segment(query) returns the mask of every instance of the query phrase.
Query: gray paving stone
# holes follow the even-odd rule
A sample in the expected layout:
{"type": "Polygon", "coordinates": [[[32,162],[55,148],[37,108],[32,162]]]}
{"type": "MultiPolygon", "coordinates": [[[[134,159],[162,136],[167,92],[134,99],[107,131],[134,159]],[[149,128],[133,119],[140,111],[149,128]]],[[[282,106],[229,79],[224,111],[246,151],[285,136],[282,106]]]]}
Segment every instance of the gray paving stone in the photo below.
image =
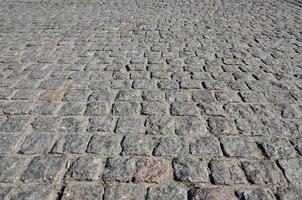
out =
{"type": "Polygon", "coordinates": [[[109,158],[106,163],[102,177],[103,180],[106,181],[110,181],[129,182],[133,178],[135,171],[135,160],[130,158],[109,158]]]}
{"type": "Polygon", "coordinates": [[[80,157],[75,160],[67,171],[65,175],[65,179],[67,180],[71,180],[86,181],[96,180],[99,174],[100,168],[100,167],[102,164],[100,159],[94,157],[88,156],[90,157],[80,157]]]}
{"type": "Polygon", "coordinates": [[[293,184],[301,184],[302,180],[302,172],[301,168],[302,160],[298,159],[290,159],[286,160],[280,160],[279,163],[280,165],[284,171],[286,177],[289,182],[293,184]]]}
{"type": "Polygon", "coordinates": [[[208,177],[207,164],[204,160],[200,159],[190,158],[178,158],[173,160],[173,166],[175,179],[179,181],[191,182],[195,183],[202,182],[208,182],[208,177]]]}
{"type": "Polygon", "coordinates": [[[20,152],[24,154],[29,154],[44,153],[48,152],[52,148],[55,138],[55,136],[50,134],[31,134],[26,137],[20,149],[20,152]]]}
{"type": "Polygon", "coordinates": [[[242,166],[247,178],[251,183],[259,185],[267,184],[270,185],[270,184],[275,185],[282,186],[286,185],[286,181],[281,171],[273,161],[267,160],[258,160],[256,161],[244,161],[242,162],[242,166]]]}
{"type": "Polygon", "coordinates": [[[26,168],[28,161],[26,161],[24,157],[18,156],[3,156],[1,157],[0,158],[0,170],[1,168],[0,177],[0,182],[11,183],[16,182],[19,178],[22,173],[26,168]]]}
{"type": "Polygon", "coordinates": [[[21,138],[21,135],[17,134],[0,134],[0,152],[3,153],[9,153],[15,150],[21,138]]]}
{"type": "Polygon", "coordinates": [[[220,139],[222,145],[222,149],[225,155],[231,157],[256,157],[254,158],[260,157],[260,150],[256,147],[256,143],[247,139],[243,138],[235,137],[225,137],[220,139]]]}
{"type": "Polygon", "coordinates": [[[140,113],[140,104],[136,102],[116,102],[113,106],[112,110],[114,115],[120,116],[137,115],[140,113]]]}
{"type": "Polygon", "coordinates": [[[151,116],[147,118],[146,123],[146,133],[151,134],[161,134],[166,135],[164,134],[174,133],[175,122],[172,117],[166,116],[151,116]]]}
{"type": "Polygon", "coordinates": [[[132,118],[126,117],[120,117],[117,123],[116,129],[116,133],[132,133],[136,134],[143,133],[145,132],[144,121],[145,121],[144,118],[140,118],[136,117],[137,118],[131,117],[132,118]]]}
{"type": "Polygon", "coordinates": [[[268,189],[260,188],[254,188],[250,189],[246,189],[242,190],[236,192],[238,195],[240,199],[247,199],[254,200],[263,199],[270,200],[274,200],[276,199],[273,193],[273,192],[268,189]]]}
{"type": "Polygon", "coordinates": [[[152,138],[139,135],[128,135],[123,139],[122,144],[122,150],[123,148],[122,154],[124,155],[128,155],[147,156],[151,156],[154,148],[156,146],[157,140],[156,138],[152,138]]]}
{"type": "Polygon", "coordinates": [[[116,185],[110,185],[105,188],[104,199],[105,200],[125,199],[141,200],[146,198],[145,197],[147,192],[147,189],[142,186],[138,185],[124,184],[120,184],[116,185]]]}
{"type": "Polygon", "coordinates": [[[87,152],[97,154],[113,156],[119,155],[121,151],[120,142],[121,144],[122,137],[113,135],[98,135],[96,134],[92,136],[87,147],[87,152]]]}
{"type": "Polygon", "coordinates": [[[171,200],[173,199],[178,200],[182,200],[187,198],[187,192],[185,188],[169,186],[161,186],[157,187],[148,188],[147,198],[145,199],[149,200],[162,199],[171,200]]]}
{"type": "Polygon", "coordinates": [[[218,139],[213,137],[197,137],[193,139],[192,139],[190,143],[190,154],[194,155],[207,156],[222,156],[222,151],[220,147],[220,143],[218,139]]]}
{"type": "Polygon", "coordinates": [[[62,168],[64,163],[65,157],[61,155],[42,154],[33,158],[33,159],[23,174],[21,178],[22,181],[26,183],[31,182],[44,182],[49,183],[47,182],[52,182],[61,168],[62,168]]]}
{"type": "Polygon", "coordinates": [[[272,138],[270,139],[264,139],[263,141],[259,142],[265,153],[268,157],[273,159],[288,158],[294,157],[296,156],[296,152],[294,148],[290,142],[284,139],[280,138],[272,138]]]}
{"type": "Polygon", "coordinates": [[[153,152],[155,156],[172,156],[187,155],[189,147],[188,148],[188,143],[184,138],[173,136],[169,137],[164,137],[160,138],[159,144],[156,146],[153,152]]]}
{"type": "Polygon", "coordinates": [[[213,200],[217,200],[224,199],[233,200],[238,199],[235,197],[235,193],[230,190],[225,189],[221,188],[201,188],[197,187],[190,190],[189,189],[188,195],[190,200],[206,200],[210,199],[213,200]]]}
{"type": "Polygon", "coordinates": [[[64,191],[62,197],[63,200],[72,200],[76,199],[91,200],[97,200],[102,199],[102,197],[104,193],[104,187],[100,184],[101,185],[94,184],[92,185],[78,184],[76,185],[70,185],[65,188],[64,187],[64,191]]]}
{"type": "Polygon", "coordinates": [[[215,184],[224,185],[230,185],[243,184],[247,182],[243,171],[240,167],[238,163],[230,161],[225,161],[215,160],[217,161],[211,161],[210,163],[210,167],[211,173],[210,175],[215,184]]]}
{"type": "Polygon", "coordinates": [[[114,121],[115,120],[111,117],[107,116],[103,116],[101,117],[93,117],[89,118],[88,127],[88,131],[105,131],[105,132],[109,131],[113,131],[114,121]]]}
{"type": "Polygon", "coordinates": [[[68,134],[59,138],[52,149],[53,154],[54,153],[72,153],[76,154],[85,153],[89,140],[89,135],[75,134],[68,134]]]}
{"type": "Polygon", "coordinates": [[[46,186],[24,186],[17,190],[17,192],[10,198],[13,200],[25,199],[30,200],[47,200],[51,199],[51,194],[52,192],[50,187],[46,186]]]}

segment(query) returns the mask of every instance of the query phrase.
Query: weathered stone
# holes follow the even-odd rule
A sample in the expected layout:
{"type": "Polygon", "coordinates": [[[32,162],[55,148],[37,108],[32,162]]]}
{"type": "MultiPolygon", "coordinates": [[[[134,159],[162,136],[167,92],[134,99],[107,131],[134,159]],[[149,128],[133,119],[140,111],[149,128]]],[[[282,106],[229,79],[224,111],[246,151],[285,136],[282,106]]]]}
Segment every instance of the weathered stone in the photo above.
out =
{"type": "Polygon", "coordinates": [[[55,144],[52,150],[53,153],[73,153],[77,154],[80,153],[84,153],[86,150],[88,142],[90,137],[88,135],[74,134],[69,134],[61,137],[55,144]]]}
{"type": "Polygon", "coordinates": [[[116,115],[122,116],[137,115],[140,113],[140,105],[138,103],[134,102],[116,102],[113,106],[113,114],[116,115]]]}
{"type": "Polygon", "coordinates": [[[113,156],[119,155],[119,154],[121,151],[120,142],[121,144],[122,137],[113,135],[93,135],[89,143],[87,148],[87,152],[92,153],[104,155],[108,155],[113,156]]]}
{"type": "Polygon", "coordinates": [[[113,118],[108,116],[103,116],[105,117],[93,117],[89,118],[88,132],[89,131],[101,131],[108,132],[113,131],[113,126],[114,120],[113,118]]]}
{"type": "Polygon", "coordinates": [[[261,199],[266,200],[275,200],[275,196],[274,196],[273,192],[268,189],[260,188],[253,188],[251,189],[247,189],[241,190],[236,192],[239,198],[242,199],[257,200],[261,199]]]}
{"type": "Polygon", "coordinates": [[[245,178],[244,172],[241,169],[238,163],[230,161],[221,161],[215,160],[217,161],[211,161],[210,163],[210,167],[211,173],[210,175],[214,182],[214,184],[231,185],[239,184],[243,184],[247,182],[245,178]]]}
{"type": "Polygon", "coordinates": [[[259,149],[257,149],[256,145],[254,142],[244,138],[236,137],[225,137],[220,139],[222,146],[223,152],[224,152],[226,156],[235,157],[258,157],[261,155],[259,149]]]}
{"type": "Polygon", "coordinates": [[[153,158],[146,158],[142,159],[139,159],[136,163],[136,172],[134,176],[134,177],[135,182],[149,182],[158,183],[167,182],[172,175],[172,172],[170,163],[165,160],[161,159],[153,158]]]}
{"type": "Polygon", "coordinates": [[[0,152],[3,153],[8,153],[13,151],[16,147],[21,137],[20,135],[14,134],[0,134],[0,152]]]}
{"type": "Polygon", "coordinates": [[[100,167],[102,163],[101,164],[101,160],[95,157],[88,156],[90,157],[80,157],[75,160],[68,170],[65,175],[65,179],[68,180],[72,180],[85,181],[83,180],[89,181],[96,180],[99,174],[100,167]]]}
{"type": "Polygon", "coordinates": [[[145,198],[147,191],[144,187],[140,185],[124,184],[120,184],[118,185],[110,185],[105,188],[104,199],[105,200],[109,200],[124,199],[124,200],[128,199],[135,200],[140,200],[145,199],[145,198]]]}
{"type": "Polygon", "coordinates": [[[35,182],[39,181],[44,182],[52,182],[60,170],[63,166],[65,158],[65,157],[61,155],[57,155],[46,154],[42,155],[41,155],[34,157],[30,164],[20,179],[24,182],[35,182]]]}
{"type": "Polygon", "coordinates": [[[256,161],[243,161],[242,164],[243,169],[249,182],[253,183],[254,184],[261,185],[266,184],[277,185],[281,186],[286,185],[286,181],[281,171],[274,162],[273,162],[269,160],[258,160],[256,161]]]}
{"type": "Polygon", "coordinates": [[[26,137],[21,147],[20,152],[26,154],[40,153],[44,153],[48,152],[51,148],[54,142],[55,137],[54,135],[44,134],[31,134],[26,137]]]}
{"type": "Polygon", "coordinates": [[[224,199],[231,200],[235,200],[237,199],[235,195],[235,193],[230,190],[228,190],[221,188],[194,188],[189,191],[189,195],[188,195],[190,200],[220,200],[224,199]]]}
{"type": "Polygon", "coordinates": [[[175,122],[174,122],[173,118],[172,118],[168,116],[151,116],[147,118],[146,123],[146,132],[149,134],[161,134],[166,135],[164,134],[174,133],[174,126],[175,122]]]}
{"type": "Polygon", "coordinates": [[[205,135],[205,134],[207,131],[204,120],[197,117],[180,117],[176,118],[175,128],[175,132],[176,134],[181,136],[192,135],[205,135]]]}
{"type": "Polygon", "coordinates": [[[65,188],[63,193],[62,200],[79,200],[77,199],[86,200],[98,200],[102,199],[103,193],[104,193],[104,189],[102,185],[87,185],[79,184],[77,185],[70,185],[65,188]]]}
{"type": "Polygon", "coordinates": [[[153,187],[148,189],[147,198],[145,199],[150,200],[156,200],[160,199],[173,200],[183,200],[187,198],[187,192],[185,188],[176,187],[170,186],[160,186],[158,187],[153,187]]]}
{"type": "Polygon", "coordinates": [[[156,147],[153,152],[155,156],[172,156],[187,155],[188,153],[188,144],[186,140],[184,138],[178,137],[172,136],[174,137],[162,137],[159,142],[159,143],[156,147]]]}
{"type": "Polygon", "coordinates": [[[145,131],[144,124],[144,118],[136,118],[130,117],[132,118],[126,117],[122,117],[118,119],[116,130],[116,133],[133,133],[137,134],[146,132],[145,131]]]}
{"type": "Polygon", "coordinates": [[[196,158],[178,158],[173,160],[173,166],[175,179],[179,181],[191,182],[195,183],[200,182],[208,182],[208,177],[207,164],[204,160],[196,158]]]}
{"type": "Polygon", "coordinates": [[[289,158],[294,157],[296,156],[296,152],[291,143],[288,141],[284,139],[274,138],[270,139],[264,139],[264,140],[259,142],[261,146],[264,150],[266,155],[270,158],[276,159],[283,158],[289,158]]]}
{"type": "Polygon", "coordinates": [[[198,115],[200,112],[197,107],[196,104],[192,103],[175,102],[174,102],[171,107],[171,113],[172,115],[189,116],[198,116],[198,115]]]}
{"type": "Polygon", "coordinates": [[[132,179],[135,173],[135,161],[134,159],[122,158],[108,158],[106,163],[102,177],[103,180],[106,181],[111,181],[128,182],[132,179]]]}
{"type": "Polygon", "coordinates": [[[218,139],[214,137],[196,137],[198,138],[194,138],[190,143],[190,152],[192,155],[211,156],[222,156],[222,152],[220,148],[220,144],[218,139]]]}
{"type": "Polygon", "coordinates": [[[279,163],[282,168],[284,171],[286,177],[289,182],[293,184],[302,184],[302,170],[301,166],[302,164],[302,160],[300,159],[290,159],[286,160],[280,160],[279,163]]]}
{"type": "Polygon", "coordinates": [[[139,135],[128,135],[123,139],[122,146],[123,151],[122,152],[123,155],[131,155],[144,156],[148,156],[152,155],[153,148],[157,145],[156,144],[157,140],[155,138],[151,138],[139,135]]]}
{"type": "Polygon", "coordinates": [[[0,182],[11,183],[15,182],[17,180],[24,170],[26,168],[28,161],[26,161],[25,157],[17,156],[4,156],[0,157],[0,182]]]}

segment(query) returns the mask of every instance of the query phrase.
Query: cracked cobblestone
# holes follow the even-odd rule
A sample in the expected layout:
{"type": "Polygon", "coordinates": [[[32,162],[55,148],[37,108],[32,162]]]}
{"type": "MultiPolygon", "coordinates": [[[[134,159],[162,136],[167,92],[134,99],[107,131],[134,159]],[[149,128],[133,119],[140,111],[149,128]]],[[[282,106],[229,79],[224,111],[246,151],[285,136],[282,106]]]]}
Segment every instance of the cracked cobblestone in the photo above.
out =
{"type": "Polygon", "coordinates": [[[177,0],[171,1],[149,0],[63,0],[0,0],[0,200],[117,200],[218,200],[223,199],[236,200],[302,200],[302,4],[300,0],[229,0],[177,0]]]}

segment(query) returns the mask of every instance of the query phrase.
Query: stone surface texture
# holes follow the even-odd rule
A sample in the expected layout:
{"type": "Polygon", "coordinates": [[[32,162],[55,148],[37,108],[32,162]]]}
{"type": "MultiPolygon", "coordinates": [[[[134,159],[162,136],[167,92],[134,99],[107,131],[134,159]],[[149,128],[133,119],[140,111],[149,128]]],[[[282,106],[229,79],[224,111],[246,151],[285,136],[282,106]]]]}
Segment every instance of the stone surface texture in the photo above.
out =
{"type": "Polygon", "coordinates": [[[58,0],[0,0],[0,199],[7,200],[200,200],[259,200],[302,200],[302,0],[296,0],[58,0]]]}

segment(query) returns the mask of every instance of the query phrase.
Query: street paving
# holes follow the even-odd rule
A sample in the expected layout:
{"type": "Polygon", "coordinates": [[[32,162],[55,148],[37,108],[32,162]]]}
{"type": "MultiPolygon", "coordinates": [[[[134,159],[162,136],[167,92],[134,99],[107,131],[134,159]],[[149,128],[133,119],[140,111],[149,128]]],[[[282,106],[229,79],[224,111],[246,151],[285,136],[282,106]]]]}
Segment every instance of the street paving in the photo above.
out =
{"type": "Polygon", "coordinates": [[[298,0],[71,0],[0,0],[0,199],[7,200],[297,200],[302,199],[302,3],[298,0]]]}

